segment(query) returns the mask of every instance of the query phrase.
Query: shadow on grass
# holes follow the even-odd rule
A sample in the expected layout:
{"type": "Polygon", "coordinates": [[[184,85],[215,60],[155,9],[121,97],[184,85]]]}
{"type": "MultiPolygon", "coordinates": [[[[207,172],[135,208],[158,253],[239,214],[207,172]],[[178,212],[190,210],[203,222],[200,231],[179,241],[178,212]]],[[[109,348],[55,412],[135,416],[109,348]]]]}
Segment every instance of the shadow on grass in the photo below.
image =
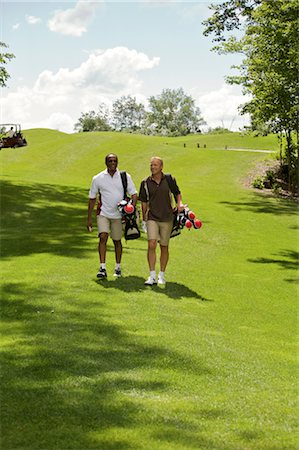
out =
{"type": "Polygon", "coordinates": [[[1,254],[2,258],[10,258],[16,256],[25,256],[38,253],[47,253],[75,257],[80,257],[89,249],[90,237],[85,231],[87,210],[88,192],[83,189],[62,186],[43,184],[22,184],[2,181],[0,186],[1,192],[1,254]]]}
{"type": "Polygon", "coordinates": [[[159,294],[163,294],[171,298],[175,299],[188,298],[192,298],[197,299],[203,301],[213,301],[206,298],[182,284],[174,282],[167,282],[165,286],[161,287],[156,285],[152,286],[144,286],[144,278],[139,277],[135,276],[128,276],[119,278],[112,281],[107,279],[99,280],[99,279],[94,282],[106,289],[112,288],[120,290],[126,292],[138,292],[152,290],[159,294]]]}
{"type": "Polygon", "coordinates": [[[253,200],[249,202],[247,197],[245,201],[236,202],[222,201],[220,203],[228,206],[234,208],[235,211],[249,211],[257,213],[264,213],[278,215],[298,215],[298,204],[293,201],[284,199],[274,198],[269,198],[261,194],[257,193],[253,193],[253,200]]]}
{"type": "MultiPolygon", "coordinates": [[[[165,347],[151,344],[150,340],[137,339],[122,323],[111,323],[98,299],[91,298],[85,302],[73,300],[71,304],[63,302],[52,311],[45,299],[56,294],[55,287],[31,287],[23,283],[9,283],[3,285],[1,311],[3,328],[2,337],[1,375],[3,379],[1,387],[1,448],[10,449],[110,449],[125,449],[134,448],[134,427],[140,443],[140,430],[153,427],[163,435],[165,423],[157,423],[156,414],[165,414],[165,407],[159,400],[160,410],[155,412],[154,400],[164,395],[171,397],[176,388],[171,376],[165,378],[165,370],[170,374],[192,373],[197,377],[213,373],[201,363],[199,356],[194,359],[165,347]]],[[[188,442],[193,447],[198,445],[197,429],[186,419],[181,419],[180,441],[188,442]]],[[[177,443],[177,425],[174,419],[168,423],[167,441],[177,443]]],[[[168,409],[167,416],[172,415],[168,409]]]]}
{"type": "MultiPolygon", "coordinates": [[[[281,268],[289,270],[298,270],[299,266],[299,252],[291,250],[286,250],[279,253],[278,256],[281,256],[281,258],[264,258],[262,257],[254,259],[248,259],[248,261],[252,263],[265,264],[278,264],[281,268]]],[[[289,279],[286,281],[293,282],[298,282],[298,279],[289,279]]]]}
{"type": "Polygon", "coordinates": [[[213,408],[209,409],[198,410],[198,415],[201,419],[201,427],[191,423],[188,426],[188,430],[182,431],[185,428],[186,424],[177,417],[164,419],[164,426],[162,430],[155,434],[155,438],[157,438],[161,441],[169,442],[174,441],[181,446],[182,449],[196,448],[199,449],[208,449],[227,450],[228,448],[225,442],[221,445],[218,441],[217,445],[205,435],[201,437],[200,432],[205,430],[206,426],[203,420],[208,421],[227,419],[232,414],[226,409],[213,408]],[[196,436],[193,435],[192,431],[196,432],[196,436]]]}
{"type": "MultiPolygon", "coordinates": [[[[161,441],[168,442],[176,442],[176,447],[177,448],[186,449],[216,449],[215,445],[212,440],[206,439],[208,438],[199,435],[202,430],[204,433],[204,427],[198,430],[195,437],[194,437],[192,432],[187,431],[183,432],[182,431],[183,424],[178,424],[178,421],[174,421],[173,426],[166,421],[165,425],[161,431],[155,434],[155,438],[161,441]],[[177,447],[179,445],[181,447],[177,447]]],[[[224,446],[222,447],[217,446],[217,450],[223,450],[229,448],[224,446]]]]}

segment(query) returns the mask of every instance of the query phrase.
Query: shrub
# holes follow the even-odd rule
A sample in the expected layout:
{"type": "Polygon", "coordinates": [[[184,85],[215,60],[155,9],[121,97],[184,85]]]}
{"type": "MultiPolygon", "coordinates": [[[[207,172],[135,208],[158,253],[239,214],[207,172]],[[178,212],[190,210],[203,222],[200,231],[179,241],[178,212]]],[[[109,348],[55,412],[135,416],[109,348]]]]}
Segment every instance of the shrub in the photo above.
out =
{"type": "Polygon", "coordinates": [[[253,187],[257,189],[262,189],[264,188],[263,179],[259,176],[257,176],[254,180],[252,184],[253,187]]]}
{"type": "Polygon", "coordinates": [[[270,169],[266,171],[266,174],[264,179],[268,181],[269,181],[269,182],[271,186],[272,187],[276,177],[275,172],[271,169],[270,169]]]}

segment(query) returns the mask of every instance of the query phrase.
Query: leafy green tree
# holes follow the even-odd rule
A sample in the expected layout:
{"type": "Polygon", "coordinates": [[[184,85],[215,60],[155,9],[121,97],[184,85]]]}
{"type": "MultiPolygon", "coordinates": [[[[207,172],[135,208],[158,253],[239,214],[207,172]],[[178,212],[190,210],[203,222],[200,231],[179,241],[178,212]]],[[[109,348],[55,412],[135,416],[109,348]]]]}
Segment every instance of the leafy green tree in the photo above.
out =
{"type": "Polygon", "coordinates": [[[298,159],[296,163],[296,152],[298,154],[298,115],[299,111],[298,80],[299,67],[298,50],[298,0],[231,0],[224,3],[210,6],[215,13],[204,23],[205,27],[204,35],[215,34],[214,41],[218,43],[213,49],[223,54],[228,53],[243,53],[245,57],[240,66],[233,66],[239,70],[239,75],[227,77],[227,83],[243,85],[244,93],[249,93],[252,99],[241,108],[241,113],[250,113],[253,129],[267,128],[280,136],[284,136],[286,143],[286,156],[289,172],[289,187],[294,189],[297,179],[298,159]],[[245,34],[239,39],[229,33],[233,30],[238,29],[242,26],[245,34]]]}
{"type": "Polygon", "coordinates": [[[195,102],[193,98],[185,94],[182,88],[174,90],[168,89],[164,89],[160,95],[156,97],[152,95],[149,99],[149,108],[150,110],[147,115],[147,129],[156,134],[159,134],[171,136],[181,136],[200,131],[200,126],[205,123],[201,116],[199,108],[195,106],[195,102]]]}
{"type": "Polygon", "coordinates": [[[112,123],[115,130],[120,131],[140,131],[143,126],[144,121],[145,117],[145,109],[143,104],[137,103],[136,98],[129,96],[122,96],[121,98],[116,100],[113,104],[112,108],[112,123]]]}
{"type": "MultiPolygon", "coordinates": [[[[3,53],[1,50],[0,55],[0,87],[4,87],[6,86],[6,82],[10,76],[8,72],[5,67],[5,64],[15,57],[15,55],[11,53],[5,52],[3,53]]],[[[9,47],[4,43],[4,42],[0,42],[0,47],[2,47],[5,49],[9,47]]]]}
{"type": "Polygon", "coordinates": [[[81,132],[98,131],[109,131],[111,128],[109,124],[109,112],[107,107],[103,102],[99,106],[98,114],[93,110],[86,113],[81,113],[81,115],[74,127],[75,131],[81,132]]]}
{"type": "MultiPolygon", "coordinates": [[[[261,4],[263,0],[228,0],[218,4],[211,4],[209,8],[213,11],[213,15],[202,23],[205,26],[204,35],[214,34],[213,42],[227,42],[229,32],[241,29],[245,22],[245,26],[252,22],[252,16],[256,8],[261,4]]],[[[216,50],[219,48],[215,47],[213,48],[216,50]]]]}

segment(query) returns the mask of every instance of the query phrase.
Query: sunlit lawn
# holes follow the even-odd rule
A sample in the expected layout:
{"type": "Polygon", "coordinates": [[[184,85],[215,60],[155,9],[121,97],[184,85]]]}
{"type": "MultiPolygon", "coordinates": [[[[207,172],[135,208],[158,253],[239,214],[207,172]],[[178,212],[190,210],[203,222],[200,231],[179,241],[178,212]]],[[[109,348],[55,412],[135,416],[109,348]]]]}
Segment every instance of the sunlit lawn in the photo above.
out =
{"type": "MultiPolygon", "coordinates": [[[[196,148],[195,139],[185,151],[176,139],[165,146],[165,141],[126,136],[123,141],[108,134],[100,137],[103,146],[83,144],[83,136],[61,137],[55,151],[55,140],[41,153],[38,135],[32,132],[32,145],[18,153],[1,152],[2,180],[1,226],[2,278],[1,449],[146,449],[289,450],[298,448],[297,332],[298,328],[298,209],[294,203],[270,197],[244,187],[242,181],[255,162],[266,157],[262,154],[196,148]],[[137,186],[148,171],[148,159],[154,154],[160,154],[166,161],[166,170],[175,174],[182,189],[184,199],[204,223],[201,230],[183,231],[182,235],[172,240],[166,287],[145,287],[143,283],[148,274],[146,259],[146,238],[124,243],[123,278],[113,279],[114,255],[111,243],[108,250],[108,281],[98,281],[95,276],[98,268],[97,237],[84,232],[90,178],[103,167],[103,155],[114,150],[120,157],[121,167],[130,171],[137,186]],[[101,155],[91,166],[89,157],[96,154],[100,147],[101,155]]],[[[257,142],[256,148],[262,148],[263,142],[257,142]]]]}

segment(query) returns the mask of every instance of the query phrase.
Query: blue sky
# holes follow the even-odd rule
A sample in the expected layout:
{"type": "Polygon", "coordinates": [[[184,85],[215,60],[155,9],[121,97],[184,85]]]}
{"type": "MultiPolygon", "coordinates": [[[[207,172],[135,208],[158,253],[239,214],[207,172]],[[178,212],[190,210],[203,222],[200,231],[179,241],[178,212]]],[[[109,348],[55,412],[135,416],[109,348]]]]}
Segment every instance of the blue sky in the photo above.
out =
{"type": "Polygon", "coordinates": [[[210,51],[212,46],[211,38],[203,37],[202,21],[210,15],[209,2],[200,0],[194,2],[180,1],[176,2],[166,1],[154,2],[150,0],[126,2],[104,1],[100,2],[78,1],[17,2],[1,0],[1,40],[9,45],[9,50],[16,56],[7,67],[11,76],[7,88],[3,88],[1,94],[1,123],[16,122],[21,123],[23,128],[48,127],[71,133],[74,125],[81,113],[97,109],[100,103],[105,102],[110,108],[114,100],[124,95],[132,95],[145,104],[150,95],[158,96],[165,88],[176,89],[182,87],[187,94],[192,96],[200,110],[209,127],[224,126],[235,130],[248,123],[248,119],[238,115],[237,106],[246,101],[239,87],[226,86],[224,76],[234,73],[229,67],[240,62],[240,56],[222,56],[210,51]]]}

